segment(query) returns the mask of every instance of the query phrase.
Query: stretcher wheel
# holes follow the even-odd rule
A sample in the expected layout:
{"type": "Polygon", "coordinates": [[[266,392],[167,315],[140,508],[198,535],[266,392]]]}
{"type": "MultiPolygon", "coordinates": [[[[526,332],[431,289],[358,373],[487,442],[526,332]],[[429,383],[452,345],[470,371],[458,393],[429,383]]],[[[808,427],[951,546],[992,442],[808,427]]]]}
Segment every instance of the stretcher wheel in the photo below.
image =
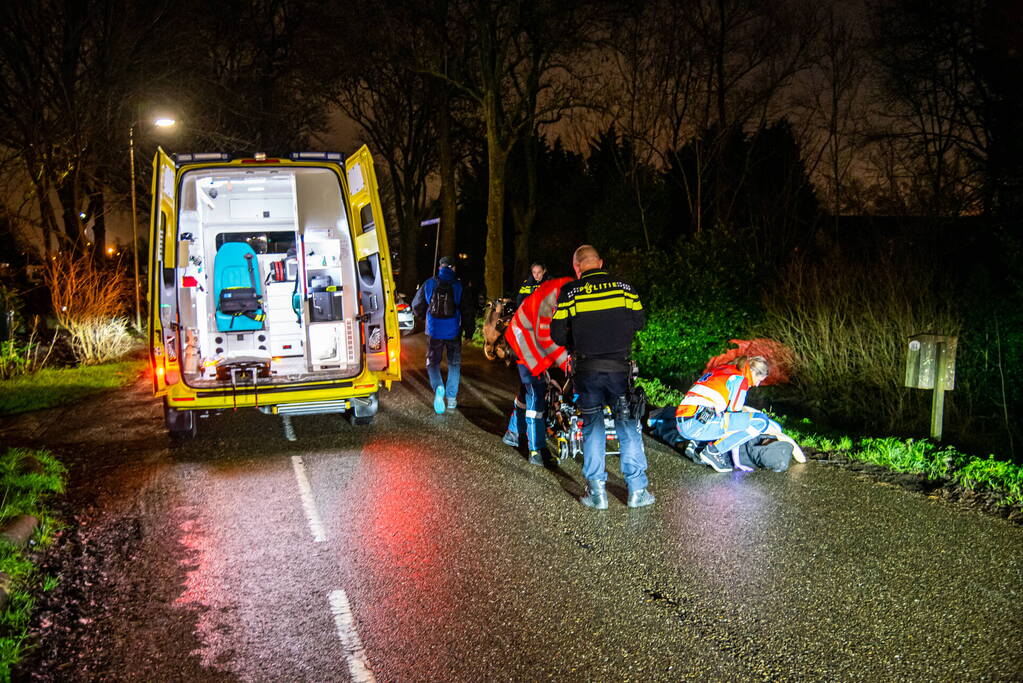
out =
{"type": "Polygon", "coordinates": [[[558,437],[558,452],[557,456],[559,461],[563,461],[571,457],[571,454],[568,441],[562,437],[558,437]]]}

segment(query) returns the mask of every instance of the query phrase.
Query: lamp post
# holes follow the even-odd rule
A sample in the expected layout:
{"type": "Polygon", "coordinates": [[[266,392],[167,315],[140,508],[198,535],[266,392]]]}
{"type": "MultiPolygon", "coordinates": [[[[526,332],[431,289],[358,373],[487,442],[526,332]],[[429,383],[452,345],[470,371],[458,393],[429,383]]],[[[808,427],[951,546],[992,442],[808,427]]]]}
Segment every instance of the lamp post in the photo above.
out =
{"type": "MultiPolygon", "coordinates": [[[[135,305],[135,328],[141,332],[141,316],[139,270],[137,228],[137,207],[135,174],[134,129],[141,121],[136,120],[129,128],[130,187],[131,197],[132,229],[133,270],[135,305]]],[[[153,120],[153,125],[162,128],[172,127],[177,122],[173,119],[164,117],[153,120]]]]}

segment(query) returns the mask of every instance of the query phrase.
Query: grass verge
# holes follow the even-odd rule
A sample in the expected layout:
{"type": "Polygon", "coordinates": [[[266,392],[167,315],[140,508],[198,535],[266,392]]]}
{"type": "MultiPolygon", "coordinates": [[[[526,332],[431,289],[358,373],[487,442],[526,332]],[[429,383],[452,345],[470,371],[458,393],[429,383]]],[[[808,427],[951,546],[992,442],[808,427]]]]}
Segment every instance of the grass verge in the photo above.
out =
{"type": "Polygon", "coordinates": [[[92,394],[133,382],[145,366],[145,361],[127,360],[98,365],[69,368],[45,368],[34,373],[19,376],[0,382],[0,416],[15,414],[73,403],[92,394]]]}
{"type": "Polygon", "coordinates": [[[10,448],[0,453],[0,487],[2,494],[0,501],[0,527],[21,514],[34,515],[41,522],[25,549],[0,540],[0,569],[9,579],[9,600],[0,617],[0,680],[10,681],[12,667],[23,655],[28,645],[27,634],[36,595],[39,591],[49,590],[56,586],[57,578],[48,576],[42,576],[30,559],[34,550],[51,544],[59,524],[47,506],[48,498],[64,492],[66,469],[48,451],[10,448]]]}
{"type": "Polygon", "coordinates": [[[1023,467],[997,459],[991,454],[986,459],[963,453],[953,446],[936,444],[926,439],[902,439],[894,437],[873,438],[869,437],[859,438],[841,435],[821,433],[808,419],[796,420],[780,417],[779,421],[787,433],[805,448],[809,447],[824,452],[839,453],[847,457],[886,468],[896,472],[919,474],[931,480],[948,479],[968,490],[995,492],[1001,505],[1023,505],[1023,467]]]}

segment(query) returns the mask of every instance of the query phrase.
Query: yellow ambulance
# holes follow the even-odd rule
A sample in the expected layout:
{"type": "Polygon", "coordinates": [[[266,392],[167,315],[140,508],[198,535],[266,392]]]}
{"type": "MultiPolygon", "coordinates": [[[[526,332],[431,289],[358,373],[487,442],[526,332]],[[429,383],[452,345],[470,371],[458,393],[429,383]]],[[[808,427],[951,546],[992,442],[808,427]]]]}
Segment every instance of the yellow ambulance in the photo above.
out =
{"type": "Polygon", "coordinates": [[[167,430],[175,437],[195,437],[198,418],[240,408],[256,408],[265,413],[282,415],[288,432],[292,415],[343,413],[355,424],[369,424],[378,410],[378,391],[400,379],[400,335],[386,231],[371,156],[365,146],[346,160],[340,153],[296,153],[276,159],[260,154],[242,158],[223,153],[169,154],[159,149],[154,161],[148,281],[149,341],[155,395],[163,400],[167,430]]]}

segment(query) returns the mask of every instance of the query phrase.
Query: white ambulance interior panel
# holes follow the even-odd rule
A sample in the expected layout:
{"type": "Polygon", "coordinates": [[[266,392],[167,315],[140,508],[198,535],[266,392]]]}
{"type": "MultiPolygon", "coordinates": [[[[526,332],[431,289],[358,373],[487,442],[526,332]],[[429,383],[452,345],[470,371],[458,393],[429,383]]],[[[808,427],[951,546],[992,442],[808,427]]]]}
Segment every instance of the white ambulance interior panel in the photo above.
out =
{"type": "Polygon", "coordinates": [[[219,386],[225,382],[225,368],[270,360],[270,376],[259,384],[310,379],[351,378],[361,371],[362,357],[354,250],[339,178],[327,168],[232,168],[189,171],[183,175],[178,226],[178,315],[184,343],[183,376],[190,386],[219,386]]]}

